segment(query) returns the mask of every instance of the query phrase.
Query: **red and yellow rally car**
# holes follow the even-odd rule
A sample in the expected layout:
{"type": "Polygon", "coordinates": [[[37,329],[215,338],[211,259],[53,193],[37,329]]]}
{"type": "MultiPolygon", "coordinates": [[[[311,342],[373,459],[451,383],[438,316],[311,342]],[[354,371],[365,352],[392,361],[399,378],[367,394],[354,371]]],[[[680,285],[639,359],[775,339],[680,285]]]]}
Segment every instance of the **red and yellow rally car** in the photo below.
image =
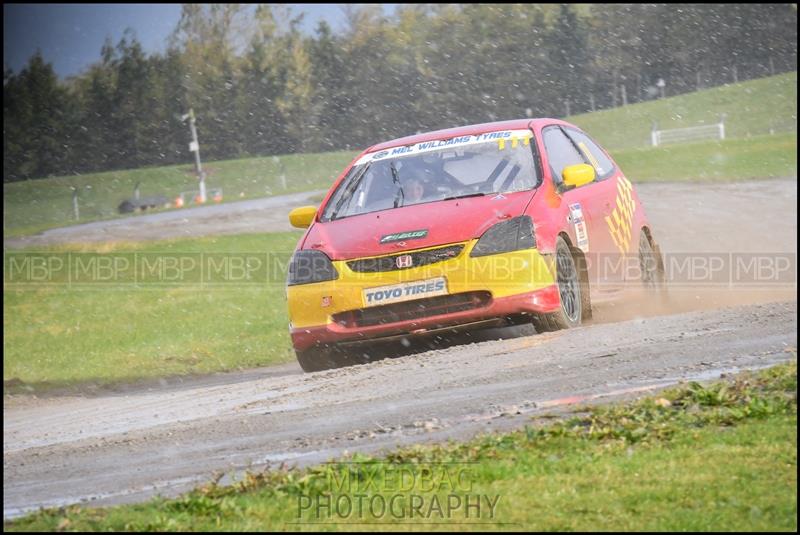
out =
{"type": "Polygon", "coordinates": [[[294,209],[289,216],[292,225],[306,229],[289,264],[287,292],[291,337],[301,367],[310,372],[353,362],[353,355],[363,355],[366,342],[400,340],[418,335],[531,321],[538,331],[574,327],[591,316],[591,302],[603,288],[612,288],[632,277],[625,261],[633,258],[638,268],[634,277],[653,288],[663,281],[661,256],[633,186],[606,151],[574,125],[555,119],[526,119],[468,126],[416,135],[376,145],[359,154],[336,181],[318,209],[312,206],[294,209]]]}

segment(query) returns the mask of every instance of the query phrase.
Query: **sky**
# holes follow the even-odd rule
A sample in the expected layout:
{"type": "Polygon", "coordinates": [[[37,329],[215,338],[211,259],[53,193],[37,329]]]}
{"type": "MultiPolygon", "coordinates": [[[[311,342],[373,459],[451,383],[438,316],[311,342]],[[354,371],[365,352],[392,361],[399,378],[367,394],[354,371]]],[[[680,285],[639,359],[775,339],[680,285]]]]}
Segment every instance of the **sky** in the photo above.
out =
{"type": "MultiPolygon", "coordinates": [[[[4,4],[4,27],[3,38],[4,68],[9,67],[16,73],[22,69],[38,48],[47,62],[51,62],[56,73],[61,77],[77,74],[100,58],[100,51],[107,35],[115,45],[127,27],[131,27],[147,53],[162,52],[166,49],[166,40],[180,18],[181,9],[180,4],[4,4]]],[[[310,33],[321,18],[327,20],[334,30],[340,28],[344,18],[341,4],[289,4],[295,13],[306,12],[303,29],[310,33]]],[[[389,10],[393,9],[394,4],[385,4],[389,10]]]]}

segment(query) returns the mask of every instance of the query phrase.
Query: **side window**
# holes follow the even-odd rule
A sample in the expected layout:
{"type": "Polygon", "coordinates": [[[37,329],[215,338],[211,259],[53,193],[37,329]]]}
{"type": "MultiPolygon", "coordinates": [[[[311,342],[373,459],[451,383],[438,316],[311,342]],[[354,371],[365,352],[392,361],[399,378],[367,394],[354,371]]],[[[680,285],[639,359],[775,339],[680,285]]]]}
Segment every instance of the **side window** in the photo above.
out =
{"type": "Polygon", "coordinates": [[[595,142],[584,133],[574,129],[568,128],[564,130],[583,154],[588,163],[595,168],[598,181],[611,176],[614,166],[612,162],[605,153],[595,142]]]}
{"type": "Polygon", "coordinates": [[[562,180],[562,172],[564,168],[571,165],[587,163],[583,156],[579,153],[575,146],[570,139],[565,136],[560,127],[555,126],[544,129],[543,134],[543,139],[548,160],[554,183],[561,184],[562,180]]]}

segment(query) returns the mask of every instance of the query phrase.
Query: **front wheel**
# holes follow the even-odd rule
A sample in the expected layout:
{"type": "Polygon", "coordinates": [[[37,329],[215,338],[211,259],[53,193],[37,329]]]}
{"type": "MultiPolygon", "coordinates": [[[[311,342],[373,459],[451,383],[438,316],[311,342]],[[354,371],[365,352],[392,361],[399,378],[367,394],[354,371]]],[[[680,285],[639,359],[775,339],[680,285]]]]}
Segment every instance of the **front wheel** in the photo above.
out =
{"type": "Polygon", "coordinates": [[[556,269],[557,283],[561,305],[559,310],[553,313],[539,314],[534,315],[532,321],[537,332],[553,331],[575,327],[581,324],[585,305],[588,301],[581,294],[589,288],[582,288],[580,275],[576,265],[575,258],[565,240],[559,236],[556,245],[556,269]]]}
{"type": "Polygon", "coordinates": [[[359,354],[347,351],[335,346],[315,346],[305,350],[295,350],[297,360],[303,371],[308,373],[367,363],[371,361],[370,356],[364,353],[359,354]]]}
{"type": "Polygon", "coordinates": [[[344,366],[346,363],[342,361],[342,356],[336,348],[325,346],[315,346],[305,350],[295,350],[297,359],[303,371],[307,373],[320,371],[337,368],[344,366]]]}

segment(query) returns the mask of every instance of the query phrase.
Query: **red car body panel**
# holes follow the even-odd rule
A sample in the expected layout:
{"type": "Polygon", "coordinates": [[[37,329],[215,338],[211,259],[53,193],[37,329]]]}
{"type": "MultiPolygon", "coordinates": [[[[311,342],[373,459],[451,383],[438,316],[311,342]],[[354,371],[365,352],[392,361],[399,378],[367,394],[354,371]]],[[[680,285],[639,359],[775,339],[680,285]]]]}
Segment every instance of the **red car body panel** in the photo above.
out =
{"type": "Polygon", "coordinates": [[[434,207],[431,202],[353,216],[312,226],[306,238],[306,247],[324,251],[333,261],[395,253],[399,250],[416,249],[464,241],[481,236],[484,231],[497,222],[523,213],[535,190],[506,194],[496,199],[489,197],[475,197],[436,202],[434,207]],[[428,228],[428,235],[422,239],[380,244],[380,238],[388,234],[428,228]]]}

